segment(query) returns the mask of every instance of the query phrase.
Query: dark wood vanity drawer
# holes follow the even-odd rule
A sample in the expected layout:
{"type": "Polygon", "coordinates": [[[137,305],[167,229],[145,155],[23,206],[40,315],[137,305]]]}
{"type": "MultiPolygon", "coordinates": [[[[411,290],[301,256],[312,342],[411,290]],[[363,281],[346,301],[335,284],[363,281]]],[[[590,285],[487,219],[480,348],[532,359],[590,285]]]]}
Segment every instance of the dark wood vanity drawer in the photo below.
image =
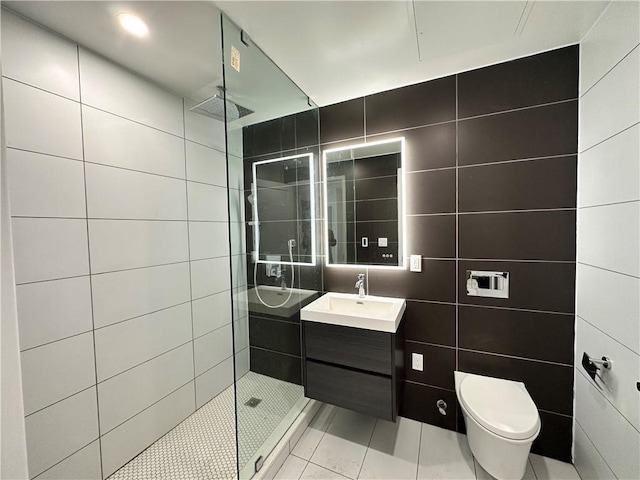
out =
{"type": "Polygon", "coordinates": [[[390,333],[305,321],[303,326],[304,330],[305,357],[307,358],[387,375],[392,375],[393,360],[392,355],[392,334],[390,333]]]}
{"type": "Polygon", "coordinates": [[[306,369],[305,396],[356,411],[365,414],[388,420],[394,420],[393,409],[393,397],[392,378],[384,376],[357,371],[308,360],[305,363],[306,369]]]}

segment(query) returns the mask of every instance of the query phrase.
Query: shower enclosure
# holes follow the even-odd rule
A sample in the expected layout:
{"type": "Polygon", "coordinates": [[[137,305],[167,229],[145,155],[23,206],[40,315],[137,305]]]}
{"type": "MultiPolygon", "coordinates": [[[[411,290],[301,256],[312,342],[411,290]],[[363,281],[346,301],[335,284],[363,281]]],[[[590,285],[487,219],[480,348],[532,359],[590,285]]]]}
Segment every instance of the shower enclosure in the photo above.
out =
{"type": "Polygon", "coordinates": [[[2,238],[13,241],[18,339],[14,338],[16,377],[22,380],[11,392],[23,408],[14,414],[24,427],[24,439],[15,448],[25,453],[28,471],[14,477],[113,480],[250,478],[303,408],[299,308],[317,295],[322,283],[318,234],[318,110],[266,55],[211,2],[127,2],[126,9],[148,23],[150,40],[129,35],[116,21],[126,7],[120,2],[1,2],[3,140],[0,172],[9,193],[10,221],[3,221],[2,238]]]}
{"type": "Polygon", "coordinates": [[[231,266],[233,293],[233,322],[238,470],[241,479],[251,478],[306,404],[302,384],[300,309],[322,293],[322,263],[320,259],[319,144],[318,108],[251,39],[223,13],[221,19],[223,55],[223,87],[227,151],[231,266]]]}

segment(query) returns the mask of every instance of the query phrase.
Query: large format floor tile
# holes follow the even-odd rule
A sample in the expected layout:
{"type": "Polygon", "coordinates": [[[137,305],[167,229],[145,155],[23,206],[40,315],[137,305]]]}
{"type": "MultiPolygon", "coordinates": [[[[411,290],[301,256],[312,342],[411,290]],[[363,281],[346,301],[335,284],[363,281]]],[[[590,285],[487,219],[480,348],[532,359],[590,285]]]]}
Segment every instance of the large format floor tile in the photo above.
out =
{"type": "Polygon", "coordinates": [[[311,462],[353,479],[358,478],[376,422],[374,418],[344,409],[338,409],[332,421],[311,458],[311,462]]]}
{"type": "Polygon", "coordinates": [[[451,479],[460,480],[467,479],[474,480],[475,476],[473,458],[465,436],[458,433],[425,424],[422,429],[419,465],[417,479],[451,479]]]}
{"type": "Polygon", "coordinates": [[[397,423],[381,420],[377,420],[372,439],[365,458],[359,478],[364,479],[415,479],[417,474],[421,429],[421,423],[407,418],[398,418],[397,423]]]}
{"type": "MultiPolygon", "coordinates": [[[[393,480],[404,479],[495,480],[473,457],[468,445],[466,436],[455,432],[401,417],[395,423],[369,417],[328,405],[323,405],[297,443],[274,478],[281,480],[320,479],[378,479],[393,480]],[[367,432],[372,429],[370,440],[366,443],[367,432]]],[[[580,480],[574,465],[549,458],[531,454],[522,480],[580,480]]]]}

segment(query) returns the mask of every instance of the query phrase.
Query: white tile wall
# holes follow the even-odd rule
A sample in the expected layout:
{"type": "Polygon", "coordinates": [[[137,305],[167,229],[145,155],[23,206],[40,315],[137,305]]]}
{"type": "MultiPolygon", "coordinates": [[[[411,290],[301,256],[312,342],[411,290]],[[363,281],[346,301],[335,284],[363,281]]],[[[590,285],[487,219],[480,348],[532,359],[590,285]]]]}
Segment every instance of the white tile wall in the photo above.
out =
{"type": "Polygon", "coordinates": [[[574,446],[576,466],[582,478],[640,478],[640,443],[637,383],[640,371],[640,264],[639,251],[640,179],[639,171],[640,69],[639,58],[640,26],[637,21],[639,10],[638,2],[612,1],[581,43],[581,89],[579,135],[581,153],[578,160],[578,205],[576,313],[575,430],[574,446]],[[603,373],[599,389],[583,370],[580,362],[583,352],[598,357],[605,355],[612,359],[612,369],[603,373]]]}
{"type": "Polygon", "coordinates": [[[185,302],[190,300],[189,264],[185,263],[147,268],[97,275],[92,276],[92,287],[95,327],[99,328],[117,322],[142,315],[185,302]],[[112,299],[119,299],[115,303],[112,299]]]}
{"type": "Polygon", "coordinates": [[[100,273],[120,270],[154,266],[189,261],[187,222],[181,221],[146,221],[124,220],[89,220],[89,233],[92,273],[100,273]]]}
{"type": "Polygon", "coordinates": [[[582,428],[578,423],[576,423],[574,433],[575,439],[574,460],[574,464],[578,472],[583,480],[613,479],[615,476],[582,428]]]}
{"type": "Polygon", "coordinates": [[[640,5],[636,2],[624,2],[614,1],[609,4],[606,11],[584,39],[580,43],[581,57],[586,60],[580,63],[580,90],[581,96],[598,81],[640,42],[640,38],[637,19],[640,15],[640,5]]]}
{"type": "Polygon", "coordinates": [[[640,277],[640,252],[637,247],[640,243],[640,202],[635,202],[585,208],[579,209],[578,218],[579,247],[577,258],[578,262],[599,267],[633,276],[640,277]]]}
{"type": "Polygon", "coordinates": [[[214,259],[194,261],[191,262],[191,276],[192,298],[196,299],[230,289],[229,266],[229,259],[224,257],[214,258],[214,259]]]}
{"type": "Polygon", "coordinates": [[[640,112],[638,106],[640,102],[640,90],[638,86],[640,82],[640,48],[638,46],[612,70],[596,84],[581,98],[579,111],[580,120],[579,151],[581,152],[633,125],[640,120],[640,112]],[[592,120],[597,119],[597,123],[592,120]]]}
{"type": "Polygon", "coordinates": [[[182,100],[178,97],[85,49],[80,47],[79,52],[81,83],[81,94],[83,103],[178,136],[183,136],[182,100]]]}
{"type": "Polygon", "coordinates": [[[246,255],[243,254],[239,255],[232,255],[231,260],[231,268],[233,283],[233,288],[246,287],[247,283],[247,272],[246,255]]]}
{"type": "Polygon", "coordinates": [[[194,338],[197,338],[207,333],[217,329],[225,325],[230,324],[231,320],[230,292],[226,291],[198,299],[192,302],[192,309],[194,338]]]}
{"type": "Polygon", "coordinates": [[[228,222],[227,201],[227,192],[225,188],[221,187],[192,182],[188,182],[188,193],[189,219],[196,221],[213,221],[228,222]]]}
{"type": "Polygon", "coordinates": [[[22,350],[58,340],[92,330],[91,297],[89,276],[21,285],[16,288],[18,313],[20,321],[20,346],[22,350]]]}
{"type": "Polygon", "coordinates": [[[200,408],[207,402],[216,396],[233,383],[233,359],[229,358],[196,378],[196,408],[200,408]]]}
{"type": "Polygon", "coordinates": [[[189,99],[185,99],[184,108],[185,136],[186,139],[221,151],[225,151],[225,138],[224,123],[216,120],[190,111],[189,109],[197,104],[189,99]]]}
{"type": "Polygon", "coordinates": [[[181,180],[94,164],[86,164],[86,176],[88,211],[90,218],[131,219],[152,220],[186,220],[185,185],[181,180]]]}
{"type": "Polygon", "coordinates": [[[6,146],[36,152],[76,159],[82,159],[82,144],[80,110],[80,104],[67,99],[3,77],[6,146]],[[47,111],[47,115],[42,115],[43,111],[47,111]]]}
{"type": "Polygon", "coordinates": [[[638,160],[640,156],[640,125],[637,125],[616,135],[606,142],[597,145],[580,156],[580,163],[578,183],[580,187],[578,198],[578,206],[582,207],[640,200],[640,185],[637,181],[639,174],[640,166],[638,160]]]}
{"type": "Polygon", "coordinates": [[[161,131],[106,112],[83,105],[82,114],[85,161],[180,178],[185,178],[185,143],[182,137],[169,134],[161,131]]]}
{"type": "Polygon", "coordinates": [[[38,347],[22,352],[21,359],[25,415],[33,413],[92,386],[96,381],[95,376],[93,334],[89,332],[38,347]]]}
{"type": "MultiPolygon", "coordinates": [[[[638,408],[638,394],[636,383],[640,377],[640,355],[628,349],[621,344],[601,332],[578,316],[576,328],[576,340],[575,365],[580,365],[583,351],[594,357],[599,358],[606,356],[612,359],[612,367],[609,371],[603,369],[600,373],[602,379],[597,382],[601,388],[600,393],[608,399],[612,405],[640,432],[640,412],[638,408]]],[[[580,374],[587,374],[580,370],[580,374]]]]}
{"type": "Polygon", "coordinates": [[[239,157],[234,155],[228,154],[229,162],[228,160],[229,180],[229,188],[237,190],[244,190],[244,179],[243,160],[241,156],[239,157]]]}
{"type": "Polygon", "coordinates": [[[221,362],[232,356],[233,352],[232,343],[232,334],[231,325],[227,325],[202,336],[196,339],[193,344],[196,376],[200,375],[221,362]]]}
{"type": "Polygon", "coordinates": [[[96,358],[98,381],[102,381],[183,344],[191,340],[191,307],[188,303],[96,330],[95,335],[96,358]]]}
{"type": "Polygon", "coordinates": [[[40,480],[102,480],[99,442],[96,440],[37,477],[36,478],[40,480]]]}
{"type": "Polygon", "coordinates": [[[95,387],[84,391],[29,416],[25,420],[29,469],[30,476],[36,476],[60,461],[98,438],[98,427],[96,393],[95,387]]]}
{"type": "Polygon", "coordinates": [[[190,255],[192,260],[204,259],[223,256],[228,257],[229,253],[229,224],[226,222],[189,222],[189,229],[190,255]]]}
{"type": "Polygon", "coordinates": [[[102,445],[103,473],[107,477],[187,417],[194,412],[194,389],[191,382],[163,399],[105,435],[101,437],[102,445]]]}
{"type": "Polygon", "coordinates": [[[231,239],[231,247],[232,255],[241,255],[245,253],[246,247],[246,236],[245,223],[231,221],[229,224],[229,235],[231,239]]]}
{"type": "Polygon", "coordinates": [[[583,430],[588,433],[590,439],[617,477],[621,479],[628,479],[637,478],[637,474],[640,468],[640,457],[638,453],[640,449],[640,436],[631,424],[621,415],[612,406],[588,380],[581,374],[576,374],[576,396],[579,401],[576,402],[576,420],[583,430]]]}
{"type": "Polygon", "coordinates": [[[170,351],[110,379],[98,385],[98,395],[100,406],[100,426],[103,435],[151,405],[194,379],[193,362],[193,345],[189,343],[170,351]]]}
{"type": "MultiPolygon", "coordinates": [[[[63,38],[4,11],[2,21],[4,94],[9,161],[18,303],[25,392],[31,477],[42,474],[40,478],[96,478],[108,475],[195,410],[197,382],[199,407],[232,383],[233,375],[227,198],[224,124],[188,111],[183,99],[63,38]],[[102,454],[99,447],[96,397],[99,393],[103,440],[102,454]],[[204,373],[195,379],[194,348],[198,348],[197,365],[204,373]]],[[[238,361],[241,373],[248,371],[248,349],[238,361]]],[[[239,161],[233,173],[237,183],[243,172],[239,161]]]]}
{"type": "Polygon", "coordinates": [[[85,275],[89,273],[86,220],[72,219],[14,218],[12,221],[16,280],[17,284],[85,275]]]}
{"type": "Polygon", "coordinates": [[[250,348],[243,349],[245,350],[240,351],[235,354],[235,363],[236,373],[235,377],[236,381],[246,374],[250,369],[250,348]]]}
{"type": "Polygon", "coordinates": [[[249,347],[249,317],[247,316],[234,321],[234,350],[237,352],[249,347]]]}
{"type": "Polygon", "coordinates": [[[78,58],[76,45],[57,36],[3,9],[2,16],[2,72],[5,76],[56,94],[78,101],[79,95],[78,58]]]}
{"type": "Polygon", "coordinates": [[[230,218],[232,222],[237,222],[242,223],[245,221],[244,208],[244,191],[238,190],[230,189],[229,194],[229,212],[230,218]]]}
{"type": "Polygon", "coordinates": [[[201,182],[226,187],[226,160],[224,152],[216,149],[212,148],[190,141],[186,141],[186,159],[187,179],[192,181],[201,182]]]}
{"type": "Polygon", "coordinates": [[[640,324],[638,320],[640,309],[640,299],[637,294],[640,289],[640,279],[584,265],[578,264],[577,269],[577,314],[605,333],[635,352],[640,354],[640,324]]]}
{"type": "Polygon", "coordinates": [[[12,149],[7,149],[8,180],[11,187],[10,193],[11,211],[13,216],[54,217],[67,217],[82,218],[86,217],[84,180],[84,167],[82,162],[63,158],[12,149]]]}
{"type": "Polygon", "coordinates": [[[234,318],[243,318],[249,314],[248,299],[247,290],[247,286],[243,286],[234,288],[233,297],[234,318]]]}

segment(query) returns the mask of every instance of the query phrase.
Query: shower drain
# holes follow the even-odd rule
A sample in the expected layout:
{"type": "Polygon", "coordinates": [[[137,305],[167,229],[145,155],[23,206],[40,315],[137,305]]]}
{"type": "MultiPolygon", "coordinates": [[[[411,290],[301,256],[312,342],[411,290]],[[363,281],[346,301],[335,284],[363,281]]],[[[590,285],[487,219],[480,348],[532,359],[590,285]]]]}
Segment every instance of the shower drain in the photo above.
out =
{"type": "Polygon", "coordinates": [[[263,400],[255,397],[251,397],[244,405],[254,408],[263,400]]]}

